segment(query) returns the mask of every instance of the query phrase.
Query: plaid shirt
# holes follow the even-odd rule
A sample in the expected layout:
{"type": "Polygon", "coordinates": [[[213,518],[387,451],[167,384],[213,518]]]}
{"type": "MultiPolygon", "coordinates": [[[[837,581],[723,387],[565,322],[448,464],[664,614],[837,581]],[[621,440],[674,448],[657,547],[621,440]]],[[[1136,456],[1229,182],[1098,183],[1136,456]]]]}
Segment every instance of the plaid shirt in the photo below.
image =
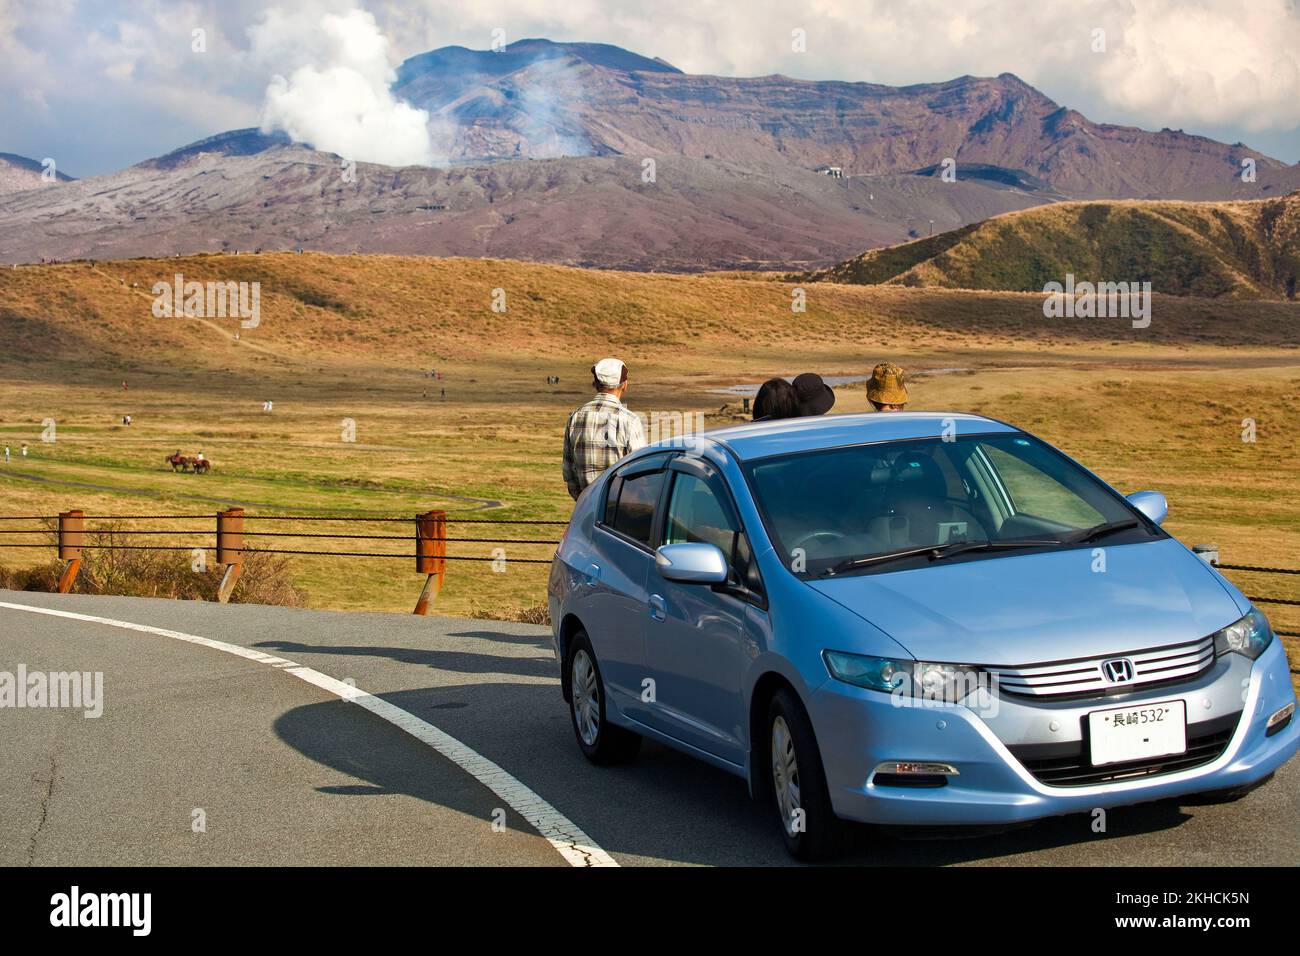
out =
{"type": "Polygon", "coordinates": [[[576,500],[583,489],[624,456],[647,444],[641,419],[612,394],[601,393],[571,414],[566,426],[563,463],[563,474],[570,495],[576,500]]]}

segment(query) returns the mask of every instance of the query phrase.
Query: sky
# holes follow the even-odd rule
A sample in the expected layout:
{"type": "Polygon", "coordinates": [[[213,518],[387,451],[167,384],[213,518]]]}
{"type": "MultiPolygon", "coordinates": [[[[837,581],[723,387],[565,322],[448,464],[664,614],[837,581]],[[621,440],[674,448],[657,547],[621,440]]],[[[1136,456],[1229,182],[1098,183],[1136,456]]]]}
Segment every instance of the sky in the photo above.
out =
{"type": "Polygon", "coordinates": [[[667,60],[687,72],[745,76],[779,73],[806,79],[857,80],[900,85],[1010,72],[1095,121],[1185,130],[1228,142],[1240,141],[1287,162],[1300,162],[1300,11],[1295,0],[659,0],[294,0],[0,0],[0,151],[55,161],[59,170],[78,177],[110,172],[224,130],[270,123],[309,136],[325,126],[341,141],[377,144],[396,162],[420,161],[428,149],[418,127],[430,118],[387,94],[393,68],[408,56],[450,44],[485,50],[497,38],[606,42],[667,60]]]}

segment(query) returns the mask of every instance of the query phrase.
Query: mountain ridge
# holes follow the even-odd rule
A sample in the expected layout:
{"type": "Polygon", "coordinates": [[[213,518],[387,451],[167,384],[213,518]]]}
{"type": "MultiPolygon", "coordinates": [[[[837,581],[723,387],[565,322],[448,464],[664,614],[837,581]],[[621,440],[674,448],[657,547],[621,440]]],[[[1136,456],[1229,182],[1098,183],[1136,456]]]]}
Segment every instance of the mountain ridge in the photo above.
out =
{"type": "MultiPolygon", "coordinates": [[[[45,168],[41,162],[28,157],[12,153],[0,152],[0,195],[36,188],[50,184],[45,177],[45,168]]],[[[56,170],[55,176],[59,183],[72,182],[75,178],[56,170]]]]}
{"type": "Polygon", "coordinates": [[[870,248],[903,242],[1044,203],[1083,198],[1258,199],[1300,189],[1300,170],[1248,148],[1181,133],[1093,123],[1010,73],[902,86],[781,76],[741,78],[685,74],[668,62],[604,44],[529,39],[495,52],[448,46],[411,57],[398,68],[394,94],[431,113],[430,129],[449,162],[445,166],[395,168],[357,162],[351,182],[341,157],[257,128],[221,132],[105,176],[0,195],[0,262],[81,257],[110,258],[255,248],[506,257],[605,268],[682,271],[827,268],[870,248]],[[1243,158],[1255,160],[1259,181],[1243,182],[1238,169],[1243,158]]]}
{"type": "Polygon", "coordinates": [[[863,81],[798,79],[782,75],[731,77],[682,73],[674,68],[632,69],[653,60],[622,50],[628,59],[589,55],[583,45],[519,40],[523,53],[471,51],[476,67],[472,77],[454,76],[464,60],[465,48],[440,48],[409,59],[399,69],[394,94],[452,124],[456,132],[443,146],[455,160],[556,155],[555,140],[586,143],[588,154],[677,155],[755,162],[788,162],[810,169],[834,164],[850,175],[883,175],[955,160],[959,177],[962,162],[991,164],[1023,171],[1076,198],[1224,198],[1241,172],[1241,159],[1253,159],[1261,176],[1284,191],[1300,186],[1300,170],[1251,148],[1172,130],[1153,132],[1134,127],[1095,123],[1007,71],[994,77],[963,76],[945,81],[896,87],[863,81]],[[528,91],[549,85],[565,94],[532,111],[526,102],[528,91]]]}

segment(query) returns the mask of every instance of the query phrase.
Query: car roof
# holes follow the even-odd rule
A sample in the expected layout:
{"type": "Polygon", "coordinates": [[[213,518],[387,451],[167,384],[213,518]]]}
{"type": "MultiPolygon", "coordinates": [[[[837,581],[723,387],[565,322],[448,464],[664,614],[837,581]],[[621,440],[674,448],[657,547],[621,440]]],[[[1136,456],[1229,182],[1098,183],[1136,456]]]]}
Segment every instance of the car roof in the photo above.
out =
{"type": "MultiPolygon", "coordinates": [[[[886,441],[943,437],[944,433],[960,435],[1018,432],[1015,426],[969,413],[918,411],[817,416],[748,423],[705,431],[700,437],[724,445],[738,460],[751,460],[776,455],[886,441]]],[[[669,439],[661,443],[665,447],[672,447],[675,440],[669,439]]]]}

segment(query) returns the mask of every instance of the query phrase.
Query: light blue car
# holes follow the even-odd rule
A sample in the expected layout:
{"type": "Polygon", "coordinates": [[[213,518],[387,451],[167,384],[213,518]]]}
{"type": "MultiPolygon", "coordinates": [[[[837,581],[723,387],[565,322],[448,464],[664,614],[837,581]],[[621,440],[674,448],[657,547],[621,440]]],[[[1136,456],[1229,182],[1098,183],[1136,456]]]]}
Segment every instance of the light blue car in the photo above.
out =
{"type": "Polygon", "coordinates": [[[1008,424],[970,414],[901,413],[810,418],[749,424],[646,447],[613,467],[581,495],[552,567],[548,589],[556,653],[578,745],[597,764],[629,759],[647,736],[747,779],[752,796],[775,804],[788,848],[801,859],[833,854],[841,820],[900,825],[1002,824],[1211,791],[1233,797],[1268,777],[1300,747],[1286,654],[1265,617],[1220,573],[1159,528],[1168,508],[1159,493],[1121,494],[1050,445],[1008,424]]]}

